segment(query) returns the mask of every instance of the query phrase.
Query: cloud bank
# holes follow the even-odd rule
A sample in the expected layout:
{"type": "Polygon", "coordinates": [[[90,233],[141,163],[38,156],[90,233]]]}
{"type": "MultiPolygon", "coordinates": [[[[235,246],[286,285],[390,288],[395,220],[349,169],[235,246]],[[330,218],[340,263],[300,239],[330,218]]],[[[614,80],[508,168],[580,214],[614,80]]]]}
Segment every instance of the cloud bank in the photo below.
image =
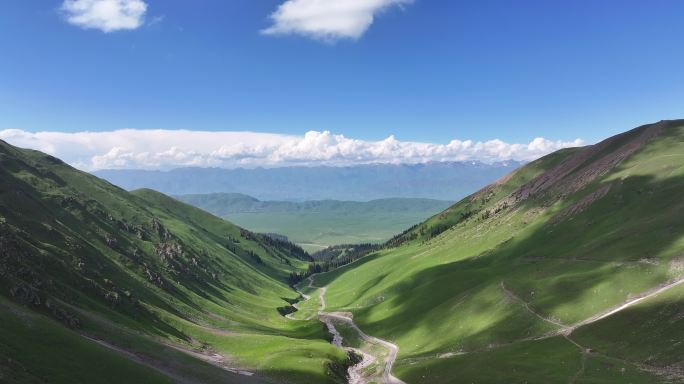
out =
{"type": "Polygon", "coordinates": [[[138,130],[130,129],[101,132],[31,132],[14,129],[0,131],[0,138],[14,145],[39,150],[60,158],[78,168],[89,171],[101,169],[166,169],[191,166],[204,167],[271,167],[301,165],[323,165],[340,166],[377,163],[403,163],[412,164],[436,161],[479,161],[489,163],[508,160],[529,161],[562,148],[584,145],[581,139],[571,141],[552,141],[539,137],[526,144],[512,144],[497,140],[481,142],[453,140],[447,144],[441,144],[401,141],[392,136],[380,141],[367,141],[349,138],[328,132],[309,131],[302,136],[248,132],[219,132],[176,130],[138,130]]]}
{"type": "Polygon", "coordinates": [[[382,11],[393,6],[398,6],[410,3],[414,0],[289,0],[281,4],[278,8],[270,17],[274,24],[261,32],[270,35],[279,35],[296,34],[327,41],[332,41],[340,39],[358,39],[364,34],[374,21],[375,16],[382,11]]]}
{"type": "Polygon", "coordinates": [[[139,28],[144,22],[144,17],[147,10],[147,4],[141,0],[65,0],[62,4],[61,9],[68,23],[87,29],[98,29],[104,32],[111,32],[119,30],[130,30],[139,28]]]}

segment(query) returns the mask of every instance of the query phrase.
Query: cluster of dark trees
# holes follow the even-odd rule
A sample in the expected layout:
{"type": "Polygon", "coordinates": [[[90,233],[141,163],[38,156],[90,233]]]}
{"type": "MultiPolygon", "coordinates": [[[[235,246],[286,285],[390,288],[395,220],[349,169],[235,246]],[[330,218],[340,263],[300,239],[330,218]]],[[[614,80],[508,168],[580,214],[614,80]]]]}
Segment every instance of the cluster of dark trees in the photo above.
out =
{"type": "MultiPolygon", "coordinates": [[[[240,237],[246,240],[254,241],[269,255],[280,260],[284,263],[291,265],[291,261],[287,257],[292,256],[304,261],[313,261],[311,255],[297,245],[289,241],[278,237],[274,237],[269,234],[263,234],[255,233],[245,229],[240,229],[240,237]]],[[[238,245],[241,240],[228,235],[228,242],[224,244],[225,248],[238,256],[250,258],[257,264],[261,265],[264,263],[262,258],[254,251],[245,249],[238,245]]]]}
{"type": "Polygon", "coordinates": [[[397,247],[401,245],[406,242],[414,240],[419,236],[415,231],[419,226],[421,224],[416,224],[411,227],[403,232],[393,237],[385,243],[385,246],[390,247],[397,247]]]}
{"type": "Polygon", "coordinates": [[[267,245],[277,249],[285,249],[291,255],[301,260],[306,261],[313,261],[311,255],[299,246],[293,243],[288,240],[277,237],[270,234],[258,234],[259,238],[259,243],[263,245],[267,245]]]}
{"type": "Polygon", "coordinates": [[[317,252],[312,255],[314,262],[309,265],[307,271],[301,272],[294,272],[290,273],[288,281],[292,285],[296,284],[310,276],[317,273],[327,272],[351,263],[377,250],[381,249],[384,245],[366,243],[364,244],[354,244],[340,245],[332,246],[317,252]]]}
{"type": "Polygon", "coordinates": [[[323,262],[332,261],[336,259],[347,257],[354,257],[358,258],[359,255],[364,255],[371,251],[379,249],[379,244],[363,243],[361,244],[346,244],[330,246],[322,250],[316,252],[311,255],[315,261],[323,262]]]}
{"type": "Polygon", "coordinates": [[[330,270],[328,267],[324,267],[322,264],[316,263],[311,263],[306,271],[300,272],[291,272],[288,277],[288,281],[290,285],[294,285],[300,282],[310,276],[316,273],[327,272],[330,270]]]}
{"type": "Polygon", "coordinates": [[[417,224],[392,238],[383,244],[355,244],[339,245],[328,247],[311,255],[313,262],[309,267],[307,271],[290,273],[289,282],[293,285],[314,274],[329,271],[351,263],[376,251],[383,249],[397,247],[405,243],[421,238],[425,241],[430,240],[453,227],[474,217],[478,220],[485,220],[492,215],[508,208],[508,204],[503,204],[490,211],[484,209],[487,202],[495,195],[491,190],[488,195],[474,202],[455,210],[449,209],[440,215],[438,222],[430,224],[424,223],[417,224]],[[476,206],[479,201],[479,207],[476,206]]]}

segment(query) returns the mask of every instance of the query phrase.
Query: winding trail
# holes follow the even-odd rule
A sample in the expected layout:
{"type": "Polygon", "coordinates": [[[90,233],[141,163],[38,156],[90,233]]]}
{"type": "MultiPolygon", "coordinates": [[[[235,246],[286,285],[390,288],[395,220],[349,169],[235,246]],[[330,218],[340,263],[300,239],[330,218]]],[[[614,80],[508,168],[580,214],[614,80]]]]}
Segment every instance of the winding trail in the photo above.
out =
{"type": "MultiPolygon", "coordinates": [[[[401,360],[410,363],[414,363],[438,358],[443,359],[469,354],[485,352],[523,342],[543,340],[558,336],[562,336],[569,342],[581,350],[583,354],[589,354],[602,355],[594,351],[589,352],[591,349],[581,345],[575,340],[571,336],[574,331],[579,328],[599,321],[639,303],[640,302],[646,300],[684,283],[684,276],[680,276],[678,279],[658,286],[644,292],[618,305],[605,310],[585,319],[569,325],[563,323],[539,313],[529,304],[508,288],[502,280],[500,285],[504,295],[512,300],[519,302],[529,313],[542,320],[558,327],[558,329],[553,331],[536,336],[527,337],[500,344],[493,344],[482,348],[465,351],[442,353],[436,355],[407,358],[401,360]]],[[[638,363],[617,358],[611,356],[603,355],[604,357],[638,366],[638,363]]]]}
{"type": "MultiPolygon", "coordinates": [[[[357,348],[344,347],[342,335],[336,329],[333,321],[337,321],[342,322],[350,326],[359,336],[363,340],[368,343],[380,345],[389,351],[388,355],[384,360],[384,365],[381,384],[406,384],[401,380],[392,375],[391,370],[397,358],[399,348],[397,345],[390,342],[367,334],[360,329],[353,320],[353,316],[351,313],[339,312],[324,312],[326,307],[325,296],[328,287],[320,287],[313,285],[313,276],[308,277],[308,288],[319,289],[319,295],[320,307],[317,313],[319,320],[324,323],[333,337],[332,343],[338,347],[352,351],[362,356],[362,361],[349,368],[348,372],[349,378],[349,384],[366,384],[370,381],[364,376],[364,370],[379,359],[357,348]]],[[[296,284],[295,289],[304,298],[303,302],[309,300],[311,296],[304,294],[296,284]]],[[[290,315],[285,316],[290,319],[297,320],[290,315]]],[[[309,316],[303,320],[310,320],[314,316],[309,316]]],[[[298,308],[297,303],[293,307],[298,308]]]]}
{"type": "MultiPolygon", "coordinates": [[[[504,291],[516,298],[522,303],[527,310],[539,318],[561,327],[558,331],[545,335],[544,338],[561,335],[569,342],[579,349],[581,353],[581,362],[580,367],[569,383],[572,384],[576,383],[586,370],[587,357],[591,355],[596,355],[608,359],[615,360],[627,365],[633,366],[640,370],[650,372],[660,376],[670,377],[667,372],[663,374],[662,369],[651,367],[642,363],[607,355],[596,351],[580,343],[572,337],[572,333],[579,328],[594,323],[611,316],[643,301],[658,295],[679,285],[684,283],[684,277],[679,277],[678,279],[643,292],[619,305],[613,307],[598,313],[588,318],[569,325],[562,324],[554,320],[544,316],[534,311],[532,307],[506,288],[504,282],[501,282],[501,286],[504,291]]],[[[681,376],[676,376],[678,380],[682,378],[681,376]]]]}
{"type": "Polygon", "coordinates": [[[548,336],[554,336],[560,334],[568,336],[575,330],[581,327],[594,323],[626,309],[630,307],[684,283],[684,276],[678,279],[670,282],[653,288],[642,293],[618,305],[603,311],[583,320],[567,325],[541,314],[532,308],[529,304],[506,287],[504,281],[501,282],[501,287],[505,295],[510,298],[521,303],[526,310],[538,318],[561,328],[548,336]]]}
{"type": "Polygon", "coordinates": [[[620,305],[599,313],[586,319],[569,326],[569,333],[580,327],[596,322],[628,308],[640,302],[648,299],[684,283],[684,277],[680,277],[678,280],[656,287],[644,292],[620,305]]]}
{"type": "MultiPolygon", "coordinates": [[[[501,281],[501,288],[506,297],[521,304],[528,312],[541,320],[558,327],[557,330],[534,337],[525,338],[507,343],[491,346],[475,351],[463,351],[440,354],[435,358],[449,358],[454,356],[487,351],[519,342],[534,340],[541,340],[559,336],[563,337],[579,349],[582,353],[582,362],[579,370],[571,381],[572,383],[581,376],[586,368],[586,357],[591,354],[602,355],[578,343],[570,336],[576,329],[599,321],[622,311],[643,301],[658,295],[684,283],[684,276],[680,276],[678,279],[658,286],[637,295],[616,306],[609,308],[583,320],[578,321],[572,324],[566,324],[537,312],[529,303],[525,301],[507,287],[504,281],[501,281]]],[[[371,336],[362,331],[356,324],[351,313],[343,312],[325,312],[326,305],[325,298],[327,287],[319,287],[314,285],[313,276],[308,279],[308,287],[319,291],[320,308],[317,313],[319,320],[325,324],[333,337],[333,344],[344,349],[342,337],[335,327],[333,321],[343,322],[352,328],[365,342],[382,346],[390,352],[383,362],[384,366],[381,384],[406,384],[391,374],[392,368],[397,359],[399,349],[397,345],[382,339],[371,336]]],[[[355,352],[364,357],[361,362],[349,368],[349,384],[366,384],[370,381],[362,375],[364,370],[379,358],[370,355],[356,348],[344,348],[355,352]]],[[[642,368],[638,363],[614,358],[610,356],[603,356],[610,359],[617,360],[642,368]]],[[[312,298],[300,291],[299,286],[294,287],[301,294],[305,301],[312,298]]],[[[436,357],[424,357],[406,360],[415,362],[436,357]]],[[[311,315],[304,320],[311,320],[315,315],[311,315]]],[[[288,315],[290,319],[297,320],[288,315]]]]}
{"type": "MultiPolygon", "coordinates": [[[[79,334],[81,337],[120,354],[132,361],[152,369],[172,379],[174,382],[182,384],[202,384],[205,380],[186,375],[189,371],[184,374],[175,365],[157,357],[145,355],[125,349],[101,339],[84,334],[79,334]]],[[[163,343],[161,345],[171,348],[217,367],[225,371],[232,376],[221,377],[228,383],[241,384],[263,384],[267,382],[272,383],[260,377],[253,377],[254,373],[226,365],[223,355],[215,354],[208,355],[193,351],[179,346],[163,343]]]]}
{"type": "MultiPolygon", "coordinates": [[[[188,347],[165,340],[147,335],[143,332],[130,330],[110,320],[81,309],[75,309],[76,313],[83,318],[110,329],[116,329],[127,336],[137,338],[143,338],[150,342],[158,344],[161,349],[169,348],[221,369],[223,372],[218,371],[217,375],[221,376],[222,383],[251,384],[277,383],[272,380],[247,369],[231,364],[231,360],[226,356],[216,352],[200,352],[188,347]]],[[[175,363],[174,359],[162,354],[150,353],[123,347],[117,342],[106,340],[95,334],[84,332],[76,332],[79,336],[83,338],[122,355],[130,360],[159,372],[171,378],[174,382],[182,384],[200,384],[205,383],[207,379],[198,378],[192,366],[175,363]]],[[[224,329],[208,326],[189,319],[188,320],[192,325],[218,335],[231,335],[235,333],[224,329]]],[[[63,305],[69,304],[58,300],[63,305]]]]}
{"type": "MultiPolygon", "coordinates": [[[[295,290],[305,299],[301,301],[292,305],[295,309],[299,310],[299,303],[306,301],[308,301],[311,297],[308,295],[301,292],[297,286],[294,286],[295,290]]],[[[311,320],[314,316],[310,316],[303,319],[297,319],[293,317],[294,313],[297,313],[295,312],[285,315],[286,318],[293,320],[311,320]]]]}
{"type": "Polygon", "coordinates": [[[389,384],[399,384],[404,382],[392,375],[391,372],[393,366],[397,358],[399,348],[397,345],[381,339],[368,335],[359,328],[354,322],[352,318],[349,314],[340,312],[332,312],[328,313],[319,313],[319,316],[323,319],[334,319],[348,324],[351,328],[355,330],[364,341],[375,344],[379,344],[388,349],[389,350],[389,354],[385,361],[385,366],[383,370],[383,382],[389,384]]]}
{"type": "Polygon", "coordinates": [[[515,293],[507,288],[503,280],[500,285],[503,292],[505,296],[514,301],[516,301],[523,305],[523,306],[527,311],[543,321],[547,322],[559,327],[564,330],[570,327],[557,321],[553,319],[542,315],[533,309],[528,302],[525,301],[521,298],[515,293]]]}

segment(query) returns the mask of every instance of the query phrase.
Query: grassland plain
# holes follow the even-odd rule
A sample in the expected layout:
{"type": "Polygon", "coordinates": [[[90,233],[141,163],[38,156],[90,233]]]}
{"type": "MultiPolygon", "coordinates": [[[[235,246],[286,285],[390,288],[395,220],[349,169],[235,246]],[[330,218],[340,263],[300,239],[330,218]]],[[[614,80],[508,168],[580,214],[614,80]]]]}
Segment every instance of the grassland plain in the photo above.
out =
{"type": "Polygon", "coordinates": [[[39,152],[19,149],[0,141],[0,320],[0,382],[111,383],[117,382],[258,383],[265,382],[294,383],[343,382],[347,353],[330,345],[324,327],[316,322],[296,322],[283,318],[276,309],[296,299],[297,295],[285,282],[290,272],[308,267],[308,255],[295,245],[252,233],[219,218],[151,190],[141,190],[130,193],[97,178],[74,169],[55,158],[39,152]]]}
{"type": "Polygon", "coordinates": [[[328,311],[352,311],[356,323],[367,333],[396,343],[400,348],[394,374],[408,383],[495,383],[500,382],[647,383],[684,381],[684,316],[684,298],[681,284],[598,321],[574,328],[585,320],[684,277],[684,120],[646,125],[588,147],[562,150],[531,163],[390,241],[389,247],[332,272],[315,276],[315,286],[327,286],[328,311]]]}
{"type": "Polygon", "coordinates": [[[218,193],[216,194],[184,195],[178,196],[179,200],[189,203],[255,232],[282,234],[308,251],[314,252],[331,245],[367,243],[380,243],[416,224],[449,207],[453,203],[446,201],[415,198],[391,198],[374,200],[365,202],[328,200],[296,202],[280,201],[261,201],[247,195],[218,193]]]}

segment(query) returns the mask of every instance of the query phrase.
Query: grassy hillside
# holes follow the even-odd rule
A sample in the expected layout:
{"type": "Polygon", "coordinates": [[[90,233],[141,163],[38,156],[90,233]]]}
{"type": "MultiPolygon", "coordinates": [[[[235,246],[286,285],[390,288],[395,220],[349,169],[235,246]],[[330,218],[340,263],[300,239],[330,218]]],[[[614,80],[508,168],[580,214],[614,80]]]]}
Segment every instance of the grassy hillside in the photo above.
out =
{"type": "Polygon", "coordinates": [[[263,201],[241,194],[218,193],[217,194],[183,195],[177,198],[256,232],[281,234],[310,251],[316,251],[331,245],[354,243],[379,243],[445,209],[452,203],[444,201],[414,198],[400,198],[382,199],[363,202],[328,200],[298,202],[276,201],[263,201]]]}
{"type": "Polygon", "coordinates": [[[327,285],[327,309],[352,312],[356,323],[369,334],[397,343],[400,349],[394,373],[408,383],[496,383],[500,382],[647,383],[684,381],[683,319],[684,292],[681,284],[592,323],[601,314],[684,278],[684,121],[665,121],[635,129],[592,146],[559,151],[532,163],[476,193],[390,241],[389,247],[333,272],[315,276],[317,286],[327,285]]]}
{"type": "Polygon", "coordinates": [[[219,218],[151,190],[141,190],[130,193],[97,178],[74,169],[52,157],[39,152],[19,149],[0,141],[0,333],[0,382],[110,383],[127,382],[165,383],[172,382],[204,383],[315,382],[341,382],[340,367],[348,361],[345,352],[330,345],[323,327],[315,322],[294,322],[284,318],[276,311],[298,296],[284,283],[289,273],[307,267],[309,256],[295,245],[252,233],[219,218]],[[252,376],[234,373],[247,370],[252,376]]]}

